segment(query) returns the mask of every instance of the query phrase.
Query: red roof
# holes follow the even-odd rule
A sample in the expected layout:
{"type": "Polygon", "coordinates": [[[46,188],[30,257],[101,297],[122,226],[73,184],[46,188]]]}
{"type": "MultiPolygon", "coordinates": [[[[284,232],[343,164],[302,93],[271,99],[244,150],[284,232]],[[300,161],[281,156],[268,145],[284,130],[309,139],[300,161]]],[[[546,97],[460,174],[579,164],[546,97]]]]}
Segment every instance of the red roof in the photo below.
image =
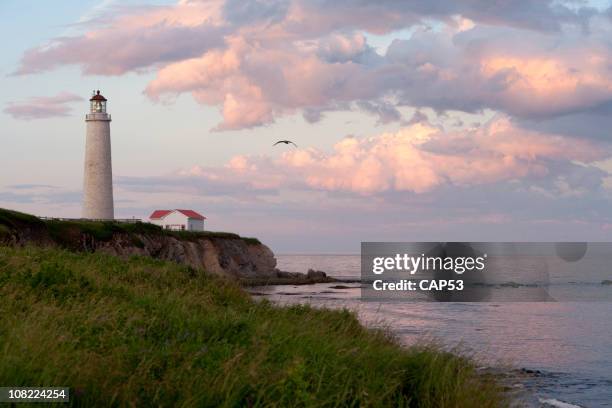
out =
{"type": "Polygon", "coordinates": [[[175,211],[178,211],[190,218],[201,220],[203,220],[207,218],[200,214],[195,211],[191,210],[178,209],[175,211]]]}
{"type": "Polygon", "coordinates": [[[156,210],[150,215],[149,219],[161,219],[165,217],[169,214],[175,211],[178,211],[184,215],[189,218],[201,220],[205,220],[207,218],[193,210],[177,209],[175,210],[156,210]]]}
{"type": "Polygon", "coordinates": [[[149,218],[152,219],[159,219],[164,218],[164,217],[174,211],[172,210],[155,210],[150,216],[149,218]]]}

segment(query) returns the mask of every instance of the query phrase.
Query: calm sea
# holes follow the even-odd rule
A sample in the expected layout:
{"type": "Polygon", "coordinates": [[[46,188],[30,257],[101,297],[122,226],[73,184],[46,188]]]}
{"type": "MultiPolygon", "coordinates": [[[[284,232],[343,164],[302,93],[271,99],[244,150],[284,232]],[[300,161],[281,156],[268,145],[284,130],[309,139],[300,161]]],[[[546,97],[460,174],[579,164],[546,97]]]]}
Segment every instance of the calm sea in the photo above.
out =
{"type": "MultiPolygon", "coordinates": [[[[544,399],[563,407],[562,402],[582,407],[612,407],[612,302],[495,302],[479,303],[393,302],[360,302],[360,284],[347,284],[348,289],[332,288],[338,284],[318,284],[303,286],[280,286],[255,290],[260,293],[265,290],[265,296],[279,303],[305,303],[333,308],[346,307],[356,311],[363,322],[371,326],[385,326],[391,328],[405,344],[409,344],[425,339],[434,339],[448,347],[459,346],[474,353],[483,364],[497,366],[508,364],[513,367],[539,371],[538,375],[518,380],[517,387],[523,387],[528,400],[535,407],[544,399]]],[[[329,275],[340,278],[360,278],[360,257],[356,255],[277,255],[279,270],[304,272],[311,268],[326,271],[329,275]]],[[[588,282],[568,282],[563,290],[582,294],[605,290],[612,292],[612,286],[600,285],[601,275],[588,282]]]]}

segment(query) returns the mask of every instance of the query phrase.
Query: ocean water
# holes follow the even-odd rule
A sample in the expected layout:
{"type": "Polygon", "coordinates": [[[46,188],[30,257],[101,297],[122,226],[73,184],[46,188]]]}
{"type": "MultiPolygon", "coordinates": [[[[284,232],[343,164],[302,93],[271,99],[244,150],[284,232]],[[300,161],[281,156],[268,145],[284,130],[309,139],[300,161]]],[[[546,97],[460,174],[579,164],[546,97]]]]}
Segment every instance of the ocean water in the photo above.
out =
{"type": "MultiPolygon", "coordinates": [[[[346,288],[337,288],[338,283],[300,286],[279,286],[253,289],[254,293],[280,303],[305,303],[332,308],[348,308],[354,310],[365,324],[374,327],[389,327],[406,345],[426,339],[434,339],[449,348],[458,346],[473,353],[483,365],[533,370],[536,375],[518,376],[512,383],[523,391],[525,403],[532,406],[548,406],[542,400],[555,404],[567,403],[582,407],[612,407],[612,301],[506,302],[442,303],[423,301],[399,302],[361,302],[360,297],[360,283],[343,284],[346,288]]],[[[278,267],[284,271],[304,272],[311,268],[325,271],[331,276],[346,279],[355,279],[360,277],[360,255],[278,255],[278,267]]],[[[567,279],[556,282],[567,297],[579,299],[602,295],[603,291],[612,291],[612,286],[601,285],[602,276],[592,276],[579,281],[567,279]]]]}

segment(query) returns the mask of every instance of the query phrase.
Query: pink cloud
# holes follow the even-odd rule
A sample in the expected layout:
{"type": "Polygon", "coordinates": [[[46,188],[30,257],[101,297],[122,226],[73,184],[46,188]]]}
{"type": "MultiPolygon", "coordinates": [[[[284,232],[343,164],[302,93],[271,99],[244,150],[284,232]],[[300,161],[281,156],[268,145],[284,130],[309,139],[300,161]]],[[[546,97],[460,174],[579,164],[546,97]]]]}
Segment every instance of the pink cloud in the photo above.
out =
{"type": "MultiPolygon", "coordinates": [[[[402,118],[388,100],[395,100],[404,105],[433,108],[439,111],[455,110],[472,112],[488,108],[519,117],[546,117],[593,109],[612,100],[612,81],[609,70],[612,53],[596,39],[585,38],[578,44],[573,38],[567,42],[538,33],[525,33],[513,30],[500,37],[496,28],[480,28],[463,23],[456,27],[449,27],[441,31],[418,30],[411,39],[394,42],[386,55],[379,55],[368,45],[364,36],[358,32],[330,34],[311,39],[304,39],[280,25],[261,31],[256,27],[244,28],[226,39],[224,51],[210,50],[200,57],[167,65],[147,87],[146,93],[154,99],[166,94],[190,92],[199,103],[222,108],[223,120],[218,129],[233,129],[268,124],[278,117],[299,112],[321,112],[326,110],[358,108],[378,115],[382,124],[402,118]],[[508,38],[522,35],[531,45],[521,48],[508,38]],[[223,62],[229,55],[233,63],[230,67],[223,62]],[[215,75],[207,74],[210,68],[215,75]]],[[[602,32],[612,32],[607,25],[602,32]]]]}
{"type": "Polygon", "coordinates": [[[55,68],[62,65],[79,64],[85,74],[100,75],[120,75],[130,71],[141,70],[157,64],[181,60],[199,55],[205,50],[223,44],[223,33],[221,11],[222,1],[188,3],[183,1],[174,6],[131,8],[120,8],[118,14],[94,21],[85,26],[90,29],[80,36],[60,37],[43,46],[31,49],[25,52],[16,74],[30,74],[55,68]]]}
{"type": "Polygon", "coordinates": [[[526,187],[547,183],[547,188],[554,193],[567,195],[569,190],[587,187],[583,178],[568,184],[567,180],[576,179],[576,172],[597,174],[598,181],[587,183],[596,188],[601,185],[602,175],[589,166],[594,162],[612,157],[611,146],[578,139],[531,131],[516,127],[507,117],[496,117],[482,127],[447,133],[422,121],[396,131],[365,138],[346,137],[337,143],[331,153],[314,148],[290,149],[275,159],[263,156],[236,156],[223,168],[196,167],[182,173],[181,176],[205,178],[219,183],[234,184],[247,184],[254,189],[282,189],[315,190],[372,195],[389,192],[425,193],[448,187],[464,188],[506,182],[515,182],[526,187]]]}
{"type": "Polygon", "coordinates": [[[217,130],[239,129],[269,124],[279,117],[302,112],[309,121],[319,120],[321,111],[359,109],[379,116],[381,123],[401,120],[397,106],[430,107],[438,111],[455,110],[474,112],[489,108],[522,118],[556,116],[593,109],[612,100],[612,82],[609,70],[611,53],[606,40],[612,32],[610,21],[586,9],[577,12],[555,3],[529,0],[508,6],[505,2],[428,2],[418,5],[413,2],[366,2],[289,0],[285,1],[234,0],[192,1],[167,6],[121,9],[107,19],[90,23],[86,32],[79,36],[59,38],[25,53],[17,74],[34,73],[69,64],[79,64],[85,74],[118,75],[134,71],[152,70],[157,74],[144,91],[153,101],[189,92],[198,103],[219,108],[224,118],[217,130]],[[389,34],[394,30],[407,28],[414,30],[410,38],[394,40],[386,54],[380,54],[367,43],[368,33],[389,34]],[[423,23],[424,19],[434,19],[442,24],[433,31],[423,23]]]}
{"type": "Polygon", "coordinates": [[[335,64],[323,62],[309,47],[302,46],[303,50],[294,49],[291,44],[283,44],[281,49],[264,48],[240,36],[226,38],[227,47],[224,51],[212,50],[200,57],[167,65],[159,71],[157,77],[147,86],[146,94],[155,100],[166,94],[177,94],[189,91],[199,103],[221,107],[223,121],[217,128],[222,130],[249,127],[271,123],[276,116],[293,113],[303,108],[325,106],[335,94],[347,92],[352,95],[341,99],[350,100],[359,96],[360,90],[340,90],[347,77],[359,74],[359,68],[352,64],[335,64]]]}
{"type": "Polygon", "coordinates": [[[73,102],[82,101],[83,97],[67,92],[63,92],[55,96],[47,97],[33,97],[25,101],[19,102],[11,102],[3,111],[16,119],[28,120],[67,116],[70,114],[72,109],[69,104],[73,102]]]}
{"type": "Polygon", "coordinates": [[[612,93],[612,80],[610,76],[610,55],[605,50],[573,49],[559,55],[493,55],[484,57],[480,62],[480,69],[484,79],[503,78],[504,92],[500,94],[500,104],[506,105],[517,114],[526,114],[545,115],[557,112],[572,111],[591,105],[596,105],[610,100],[612,93]]]}

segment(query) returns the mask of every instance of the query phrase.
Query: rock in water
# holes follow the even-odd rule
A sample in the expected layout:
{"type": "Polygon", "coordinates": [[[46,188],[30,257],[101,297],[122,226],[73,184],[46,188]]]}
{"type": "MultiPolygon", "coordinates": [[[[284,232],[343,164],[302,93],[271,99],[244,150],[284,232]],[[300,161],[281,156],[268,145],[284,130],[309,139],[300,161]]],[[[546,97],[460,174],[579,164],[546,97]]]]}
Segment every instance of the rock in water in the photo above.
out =
{"type": "Polygon", "coordinates": [[[321,279],[325,279],[327,276],[325,272],[317,270],[309,269],[307,272],[307,278],[310,279],[317,280],[321,279]]]}

